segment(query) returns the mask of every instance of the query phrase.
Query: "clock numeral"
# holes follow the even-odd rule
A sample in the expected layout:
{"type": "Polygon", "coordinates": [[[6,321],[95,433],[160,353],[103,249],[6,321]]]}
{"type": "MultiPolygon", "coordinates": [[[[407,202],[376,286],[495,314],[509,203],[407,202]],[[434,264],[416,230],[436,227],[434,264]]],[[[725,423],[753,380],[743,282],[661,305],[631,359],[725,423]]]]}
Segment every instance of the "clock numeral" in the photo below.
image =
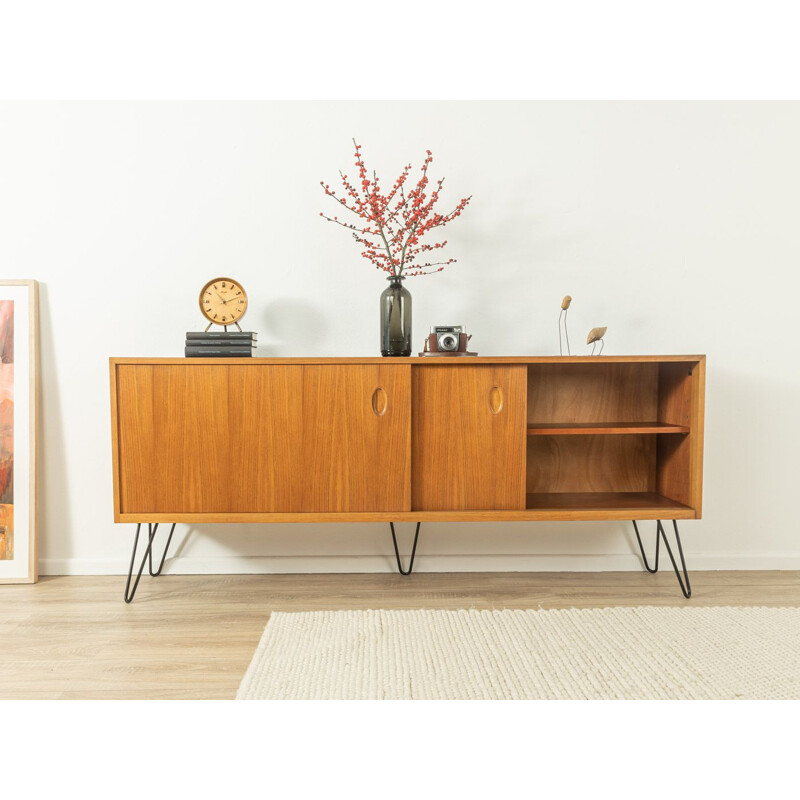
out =
{"type": "Polygon", "coordinates": [[[217,319],[217,316],[219,315],[215,314],[214,313],[214,317],[212,318],[217,319]]]}
{"type": "Polygon", "coordinates": [[[223,316],[222,318],[223,322],[226,321],[227,317],[223,316]]]}
{"type": "Polygon", "coordinates": [[[238,302],[239,304],[243,304],[244,302],[243,300],[239,300],[238,302]]]}
{"type": "Polygon", "coordinates": [[[207,299],[203,302],[206,304],[210,304],[210,300],[207,299]]]}
{"type": "Polygon", "coordinates": [[[236,293],[238,297],[239,294],[240,296],[242,292],[240,291],[236,293]]]}

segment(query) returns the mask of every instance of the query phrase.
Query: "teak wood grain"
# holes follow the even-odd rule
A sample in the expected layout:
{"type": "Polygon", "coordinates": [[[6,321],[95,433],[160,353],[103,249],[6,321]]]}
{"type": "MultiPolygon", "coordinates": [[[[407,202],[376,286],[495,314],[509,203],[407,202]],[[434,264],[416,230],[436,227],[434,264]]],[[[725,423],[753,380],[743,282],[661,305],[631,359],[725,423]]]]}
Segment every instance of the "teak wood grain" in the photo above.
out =
{"type": "Polygon", "coordinates": [[[583,492],[651,492],[655,490],[656,452],[655,435],[638,434],[622,436],[587,435],[574,436],[530,437],[527,450],[527,489],[528,493],[583,492]]]}
{"type": "Polygon", "coordinates": [[[410,368],[397,365],[319,365],[268,367],[256,370],[241,365],[209,365],[121,365],[117,367],[120,514],[139,513],[202,514],[207,513],[397,511],[408,510],[410,499],[410,368]],[[380,409],[375,407],[375,395],[383,398],[380,409]]]}
{"type": "Polygon", "coordinates": [[[690,431],[687,437],[659,437],[657,455],[657,491],[694,508],[699,519],[702,513],[702,469],[704,425],[705,357],[694,363],[667,363],[659,365],[659,400],[658,417],[661,422],[689,425],[690,431]]]}
{"type": "Polygon", "coordinates": [[[444,510],[525,509],[525,468],[526,368],[522,366],[496,366],[480,365],[452,370],[448,365],[425,365],[413,368],[412,377],[412,510],[444,510]]]}
{"type": "MultiPolygon", "coordinates": [[[[664,502],[650,503],[628,502],[627,498],[640,493],[611,493],[621,502],[617,506],[584,502],[574,506],[569,500],[571,493],[560,493],[548,496],[563,498],[562,502],[548,504],[547,508],[540,508],[535,495],[528,494],[528,507],[515,510],[426,510],[355,512],[267,512],[245,513],[234,512],[214,513],[123,513],[115,521],[125,523],[148,522],[173,523],[279,523],[436,522],[498,522],[553,521],[649,520],[694,519],[696,515],[694,509],[659,495],[664,502]]],[[[593,496],[601,493],[587,493],[593,496]]]]}
{"type": "Polygon", "coordinates": [[[574,511],[603,510],[611,511],[623,508],[636,512],[635,519],[642,519],[641,512],[654,511],[666,516],[656,518],[665,519],[670,511],[687,511],[686,507],[675,501],[653,492],[611,492],[593,491],[570,493],[562,492],[529,494],[527,500],[530,509],[558,511],[570,510],[574,511]]]}
{"type": "MultiPolygon", "coordinates": [[[[630,364],[684,362],[696,362],[706,357],[699,355],[633,355],[624,356],[484,356],[450,359],[445,359],[449,366],[460,366],[471,367],[476,365],[493,364],[525,365],[536,364],[590,364],[594,365],[611,364],[630,364]]],[[[118,358],[110,358],[111,363],[116,365],[127,364],[196,365],[231,365],[256,367],[267,365],[295,365],[318,364],[322,365],[369,364],[378,365],[387,363],[385,357],[277,357],[269,358],[249,357],[244,360],[240,358],[193,358],[188,360],[183,357],[118,358]]],[[[393,357],[391,361],[393,365],[410,365],[415,366],[425,363],[430,364],[433,359],[416,357],[393,357]]]]}
{"type": "Polygon", "coordinates": [[[662,434],[667,433],[683,434],[688,433],[690,429],[688,425],[675,425],[658,422],[617,422],[615,423],[540,423],[534,426],[529,426],[527,432],[528,436],[579,435],[591,434],[596,435],[618,435],[654,433],[662,434]]]}
{"type": "Polygon", "coordinates": [[[453,360],[360,358],[344,359],[111,359],[112,451],[114,460],[115,520],[122,522],[289,522],[689,519],[701,516],[705,356],[636,356],[632,357],[496,357],[453,360]]]}
{"type": "Polygon", "coordinates": [[[528,427],[552,423],[568,424],[589,423],[647,422],[659,419],[657,415],[659,365],[653,362],[619,363],[600,362],[596,360],[580,363],[532,364],[528,369],[528,427]]]}

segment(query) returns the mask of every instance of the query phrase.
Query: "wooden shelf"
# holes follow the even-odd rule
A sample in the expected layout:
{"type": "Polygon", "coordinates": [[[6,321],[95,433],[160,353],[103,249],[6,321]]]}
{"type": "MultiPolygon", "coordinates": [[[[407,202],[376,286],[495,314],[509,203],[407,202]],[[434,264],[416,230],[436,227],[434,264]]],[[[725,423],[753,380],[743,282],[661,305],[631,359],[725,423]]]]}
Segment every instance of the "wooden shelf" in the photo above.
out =
{"type": "Polygon", "coordinates": [[[654,422],[638,422],[632,423],[610,422],[606,423],[528,423],[527,432],[528,436],[579,435],[637,434],[686,434],[690,431],[688,426],[654,422]]]}
{"type": "Polygon", "coordinates": [[[657,493],[647,492],[583,492],[579,493],[530,493],[526,495],[526,509],[553,512],[573,511],[579,514],[589,512],[608,512],[615,515],[619,512],[632,512],[632,518],[639,518],[633,512],[650,511],[664,512],[666,517],[668,513],[677,510],[692,511],[689,507],[657,493]]]}

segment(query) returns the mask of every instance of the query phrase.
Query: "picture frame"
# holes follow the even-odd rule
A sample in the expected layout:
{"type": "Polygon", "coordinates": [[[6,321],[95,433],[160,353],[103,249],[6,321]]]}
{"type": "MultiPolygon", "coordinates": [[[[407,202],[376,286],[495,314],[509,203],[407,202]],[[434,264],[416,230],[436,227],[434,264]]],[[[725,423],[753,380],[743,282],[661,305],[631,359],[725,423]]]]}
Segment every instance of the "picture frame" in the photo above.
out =
{"type": "Polygon", "coordinates": [[[38,283],[34,280],[0,280],[0,584],[21,583],[35,583],[38,577],[37,560],[37,439],[38,417],[38,283]]]}

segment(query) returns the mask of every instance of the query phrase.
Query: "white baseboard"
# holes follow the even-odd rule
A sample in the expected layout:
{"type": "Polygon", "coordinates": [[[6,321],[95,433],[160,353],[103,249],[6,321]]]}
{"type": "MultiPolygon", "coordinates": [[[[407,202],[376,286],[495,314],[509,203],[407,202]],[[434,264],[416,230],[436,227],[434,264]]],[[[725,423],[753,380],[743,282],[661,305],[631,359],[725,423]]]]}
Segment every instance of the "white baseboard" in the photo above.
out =
{"type": "MultiPolygon", "coordinates": [[[[396,573],[395,556],[355,555],[351,556],[242,556],[207,558],[168,558],[163,574],[299,574],[322,573],[396,573]]],[[[638,555],[631,554],[605,554],[435,555],[425,554],[418,557],[414,568],[416,572],[464,572],[637,571],[643,569],[638,555]]],[[[687,565],[690,571],[715,570],[800,570],[800,554],[746,555],[687,555],[687,565]]],[[[121,559],[40,559],[39,575],[127,575],[129,561],[121,559]]],[[[665,561],[661,568],[671,569],[663,553],[665,561]]],[[[404,554],[404,566],[409,557],[404,554]]]]}

